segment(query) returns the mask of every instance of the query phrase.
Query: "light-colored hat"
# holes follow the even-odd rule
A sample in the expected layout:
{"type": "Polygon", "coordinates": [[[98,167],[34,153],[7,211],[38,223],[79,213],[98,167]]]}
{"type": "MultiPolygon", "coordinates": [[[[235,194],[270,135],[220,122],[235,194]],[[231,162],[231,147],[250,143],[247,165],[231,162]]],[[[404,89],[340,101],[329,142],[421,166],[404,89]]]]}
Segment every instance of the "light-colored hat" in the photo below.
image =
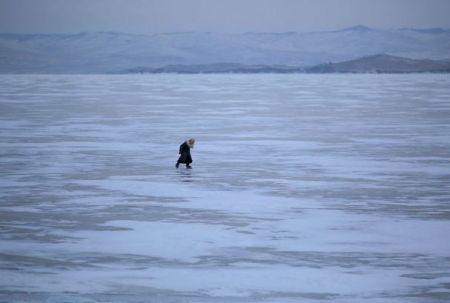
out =
{"type": "Polygon", "coordinates": [[[193,147],[195,143],[195,139],[191,138],[187,140],[188,145],[192,147],[193,147]]]}

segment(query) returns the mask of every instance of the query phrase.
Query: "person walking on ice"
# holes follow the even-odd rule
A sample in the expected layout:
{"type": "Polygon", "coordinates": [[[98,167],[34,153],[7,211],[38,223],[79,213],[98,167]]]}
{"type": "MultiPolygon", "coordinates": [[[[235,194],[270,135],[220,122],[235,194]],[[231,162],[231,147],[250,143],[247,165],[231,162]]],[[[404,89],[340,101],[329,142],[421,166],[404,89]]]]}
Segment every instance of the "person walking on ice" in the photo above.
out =
{"type": "Polygon", "coordinates": [[[179,150],[180,157],[179,158],[176,164],[176,168],[178,168],[180,163],[182,163],[186,164],[186,168],[190,169],[193,168],[189,165],[193,162],[191,156],[190,149],[194,147],[195,139],[191,138],[190,138],[180,145],[179,150]]]}

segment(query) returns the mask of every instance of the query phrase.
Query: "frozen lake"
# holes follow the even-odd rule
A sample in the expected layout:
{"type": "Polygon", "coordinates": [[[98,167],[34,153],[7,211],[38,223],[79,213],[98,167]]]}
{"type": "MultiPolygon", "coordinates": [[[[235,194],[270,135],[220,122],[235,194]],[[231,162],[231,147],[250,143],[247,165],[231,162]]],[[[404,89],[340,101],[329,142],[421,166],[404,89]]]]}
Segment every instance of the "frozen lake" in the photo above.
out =
{"type": "Polygon", "coordinates": [[[114,76],[0,75],[0,302],[279,302],[405,302],[449,302],[450,295],[450,76],[424,75],[128,75],[114,76]],[[179,145],[190,136],[198,140],[193,151],[193,170],[175,169],[179,145]]]}

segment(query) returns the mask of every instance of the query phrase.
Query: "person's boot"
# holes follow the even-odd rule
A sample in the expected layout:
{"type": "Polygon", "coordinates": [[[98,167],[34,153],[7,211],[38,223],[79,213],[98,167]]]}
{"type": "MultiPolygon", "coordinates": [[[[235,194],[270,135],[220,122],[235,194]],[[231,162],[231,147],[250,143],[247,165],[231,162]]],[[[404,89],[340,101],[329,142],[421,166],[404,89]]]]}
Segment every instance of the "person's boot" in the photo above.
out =
{"type": "Polygon", "coordinates": [[[186,168],[188,169],[192,169],[192,167],[188,164],[186,164],[186,168]]]}
{"type": "Polygon", "coordinates": [[[175,166],[176,166],[177,169],[179,166],[179,162],[177,162],[175,166]]]}

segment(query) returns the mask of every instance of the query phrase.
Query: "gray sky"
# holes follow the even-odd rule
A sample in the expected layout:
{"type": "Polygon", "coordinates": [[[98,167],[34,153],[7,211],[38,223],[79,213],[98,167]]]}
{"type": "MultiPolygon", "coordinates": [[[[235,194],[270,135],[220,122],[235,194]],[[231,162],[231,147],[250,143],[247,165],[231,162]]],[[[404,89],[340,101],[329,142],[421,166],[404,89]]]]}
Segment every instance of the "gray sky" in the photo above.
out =
{"type": "Polygon", "coordinates": [[[444,0],[0,0],[0,32],[23,33],[68,33],[100,31],[112,31],[134,33],[152,33],[186,31],[237,32],[257,31],[262,32],[306,31],[315,31],[339,29],[360,24],[378,28],[394,28],[409,27],[422,28],[437,27],[450,28],[450,0],[444,0]]]}

